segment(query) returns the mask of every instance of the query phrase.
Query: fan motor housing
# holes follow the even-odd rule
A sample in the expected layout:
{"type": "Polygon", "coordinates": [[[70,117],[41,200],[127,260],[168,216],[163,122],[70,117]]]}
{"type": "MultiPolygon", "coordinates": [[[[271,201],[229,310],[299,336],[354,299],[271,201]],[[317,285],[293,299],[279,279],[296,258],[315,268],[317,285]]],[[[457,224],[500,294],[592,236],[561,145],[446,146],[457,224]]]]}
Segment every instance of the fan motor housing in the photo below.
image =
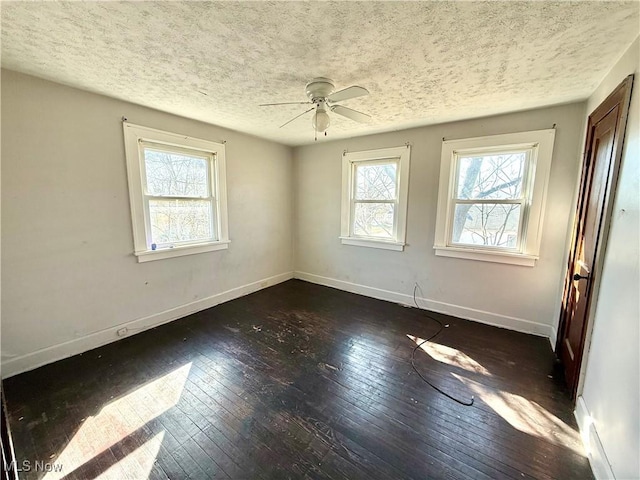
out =
{"type": "Polygon", "coordinates": [[[335,89],[333,81],[327,78],[323,77],[318,77],[309,82],[306,86],[306,94],[310,99],[311,101],[315,101],[317,99],[323,99],[329,96],[335,89]]]}

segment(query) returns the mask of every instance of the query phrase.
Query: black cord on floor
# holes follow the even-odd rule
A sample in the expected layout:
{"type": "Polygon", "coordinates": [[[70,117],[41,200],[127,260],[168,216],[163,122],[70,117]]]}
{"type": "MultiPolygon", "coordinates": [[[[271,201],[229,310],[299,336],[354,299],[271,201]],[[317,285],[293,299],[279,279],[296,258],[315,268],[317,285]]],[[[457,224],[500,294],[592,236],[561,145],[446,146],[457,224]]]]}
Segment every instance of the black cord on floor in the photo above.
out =
{"type": "MultiPolygon", "coordinates": [[[[412,352],[411,359],[411,365],[413,369],[424,382],[425,382],[439,393],[461,405],[466,406],[472,406],[474,403],[474,396],[471,396],[471,400],[467,402],[460,400],[445,392],[432,383],[419,372],[415,364],[415,353],[421,346],[430,341],[439,335],[445,327],[440,320],[427,314],[424,314],[427,318],[435,322],[439,325],[438,331],[415,346],[412,352]]],[[[418,287],[417,282],[414,286],[413,294],[413,298],[415,306],[420,309],[416,299],[416,291],[418,287]]]]}

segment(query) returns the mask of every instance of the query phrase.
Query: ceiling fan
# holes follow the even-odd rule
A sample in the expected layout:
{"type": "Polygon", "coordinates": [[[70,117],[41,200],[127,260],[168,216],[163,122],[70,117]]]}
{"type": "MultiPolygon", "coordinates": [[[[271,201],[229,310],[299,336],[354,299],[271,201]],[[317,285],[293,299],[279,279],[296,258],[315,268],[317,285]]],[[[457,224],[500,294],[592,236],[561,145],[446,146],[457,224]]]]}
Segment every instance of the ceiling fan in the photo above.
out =
{"type": "Polygon", "coordinates": [[[294,105],[313,105],[313,106],[280,126],[282,128],[310,111],[315,110],[312,119],[312,125],[315,132],[326,132],[330,124],[330,118],[328,111],[341,115],[355,121],[363,123],[368,121],[372,118],[368,115],[361,112],[334,103],[367,95],[369,94],[368,90],[359,86],[351,86],[335,92],[335,86],[332,80],[324,77],[317,77],[310,81],[306,86],[305,91],[309,101],[305,102],[287,102],[263,104],[259,106],[294,105]]]}

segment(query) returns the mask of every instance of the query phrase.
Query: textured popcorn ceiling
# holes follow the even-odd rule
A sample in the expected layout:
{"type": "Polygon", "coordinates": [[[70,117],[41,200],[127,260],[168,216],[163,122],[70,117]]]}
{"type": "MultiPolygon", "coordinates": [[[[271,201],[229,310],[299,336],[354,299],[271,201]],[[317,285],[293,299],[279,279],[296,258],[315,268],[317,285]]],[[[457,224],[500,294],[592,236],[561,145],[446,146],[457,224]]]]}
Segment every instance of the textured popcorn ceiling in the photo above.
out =
{"type": "Polygon", "coordinates": [[[293,145],[312,143],[311,112],[281,129],[280,125],[304,110],[305,106],[259,107],[260,102],[305,101],[304,85],[316,75],[333,78],[338,89],[354,84],[368,88],[372,95],[342,103],[374,116],[370,125],[362,125],[333,114],[327,140],[563,103],[586,98],[639,33],[639,2],[380,2],[360,2],[15,2],[2,2],[2,67],[293,145]]]}

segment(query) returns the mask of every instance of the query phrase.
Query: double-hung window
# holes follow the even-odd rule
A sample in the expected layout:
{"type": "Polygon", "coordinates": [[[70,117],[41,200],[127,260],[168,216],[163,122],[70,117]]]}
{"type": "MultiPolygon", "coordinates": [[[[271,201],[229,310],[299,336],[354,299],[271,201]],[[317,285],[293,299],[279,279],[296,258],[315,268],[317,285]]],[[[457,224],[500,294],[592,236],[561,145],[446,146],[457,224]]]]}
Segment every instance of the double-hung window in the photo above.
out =
{"type": "Polygon", "coordinates": [[[134,235],[134,252],[140,262],[227,248],[229,242],[227,230],[224,144],[207,141],[124,123],[124,131],[134,235]]]}
{"type": "Polygon", "coordinates": [[[532,266],[538,257],[546,192],[551,162],[555,130],[545,130],[443,142],[435,248],[438,255],[532,266]]]}
{"type": "Polygon", "coordinates": [[[346,153],[343,156],[343,186],[341,240],[343,244],[398,250],[403,250],[405,243],[408,175],[409,171],[410,146],[398,147],[367,151],[346,153]]]}

